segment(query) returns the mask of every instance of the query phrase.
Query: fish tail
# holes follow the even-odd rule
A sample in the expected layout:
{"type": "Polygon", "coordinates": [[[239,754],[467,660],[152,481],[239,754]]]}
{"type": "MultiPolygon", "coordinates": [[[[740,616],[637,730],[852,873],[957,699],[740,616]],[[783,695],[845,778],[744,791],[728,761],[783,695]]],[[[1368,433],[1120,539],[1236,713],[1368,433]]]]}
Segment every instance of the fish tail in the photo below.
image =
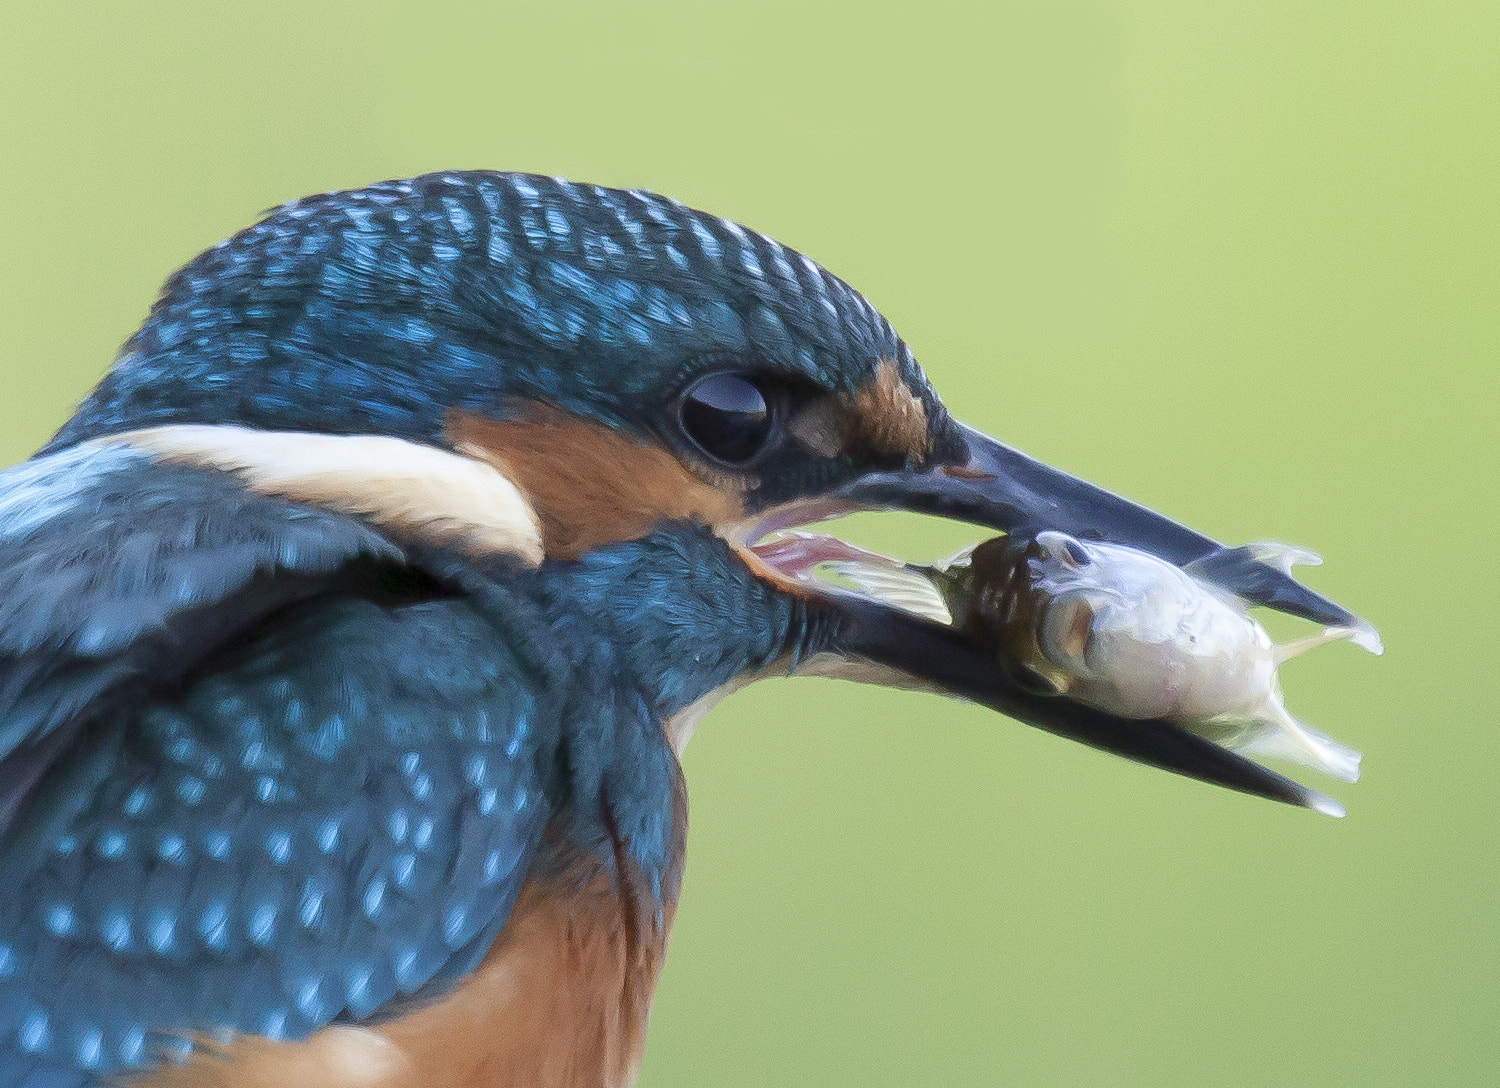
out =
{"type": "Polygon", "coordinates": [[[1241,747],[1244,751],[1288,760],[1351,783],[1358,781],[1362,754],[1355,749],[1339,742],[1293,717],[1278,698],[1267,705],[1264,717],[1279,727],[1277,731],[1257,734],[1241,747]]]}

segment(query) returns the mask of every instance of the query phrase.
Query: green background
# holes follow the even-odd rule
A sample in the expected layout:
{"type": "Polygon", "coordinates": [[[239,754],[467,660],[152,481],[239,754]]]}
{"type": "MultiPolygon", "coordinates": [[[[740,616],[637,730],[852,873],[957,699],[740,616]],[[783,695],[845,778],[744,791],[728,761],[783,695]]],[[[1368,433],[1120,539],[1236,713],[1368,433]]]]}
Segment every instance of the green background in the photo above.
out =
{"type": "MultiPolygon", "coordinates": [[[[896,322],[959,417],[1230,542],[1276,537],[1317,548],[1330,562],[1307,580],[1376,621],[1389,649],[1380,661],[1338,645],[1290,665],[1284,680],[1295,712],[1366,751],[1366,781],[1333,790],[1351,809],[1341,823],[1215,790],[1086,751],[969,706],[822,681],[767,682],[730,700],[702,728],[686,758],[693,810],[687,883],[643,1073],[643,1085],[1471,1085],[1500,1083],[1496,678],[1500,247],[1500,9],[1492,3],[1307,3],[663,4],[387,5],[4,4],[0,15],[0,454],[19,459],[46,437],[104,368],[172,268],[284,198],[442,167],[518,168],[661,190],[781,237],[863,289],[896,322]]],[[[951,526],[868,516],[853,529],[864,542],[931,559],[970,538],[951,526]]]]}

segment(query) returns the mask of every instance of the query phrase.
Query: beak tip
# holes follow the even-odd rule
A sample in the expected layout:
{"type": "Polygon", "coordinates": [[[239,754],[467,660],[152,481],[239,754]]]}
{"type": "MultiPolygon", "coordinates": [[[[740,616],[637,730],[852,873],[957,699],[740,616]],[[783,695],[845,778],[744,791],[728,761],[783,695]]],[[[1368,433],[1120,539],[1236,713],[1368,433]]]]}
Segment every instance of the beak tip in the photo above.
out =
{"type": "Polygon", "coordinates": [[[1309,790],[1305,803],[1306,807],[1318,813],[1338,819],[1346,817],[1346,810],[1343,805],[1331,798],[1309,790]]]}
{"type": "Polygon", "coordinates": [[[1375,656],[1382,656],[1384,651],[1383,641],[1375,627],[1366,621],[1359,619],[1354,626],[1354,633],[1350,639],[1354,644],[1375,656]]]}

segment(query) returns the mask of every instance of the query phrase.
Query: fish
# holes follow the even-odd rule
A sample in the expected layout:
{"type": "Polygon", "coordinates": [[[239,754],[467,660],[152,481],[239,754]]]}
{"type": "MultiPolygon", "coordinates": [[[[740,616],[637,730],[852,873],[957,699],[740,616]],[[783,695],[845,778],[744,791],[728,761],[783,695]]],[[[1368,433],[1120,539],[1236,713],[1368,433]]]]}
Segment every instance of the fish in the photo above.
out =
{"type": "MultiPolygon", "coordinates": [[[[1357,781],[1362,754],[1294,717],[1286,707],[1278,673],[1282,664],[1318,646],[1346,639],[1377,655],[1384,649],[1372,626],[1326,627],[1306,637],[1278,644],[1251,614],[1250,603],[1195,575],[1196,564],[1181,567],[1134,548],[1044,530],[993,537],[935,565],[917,566],[867,552],[825,555],[823,565],[860,591],[957,629],[994,651],[997,666],[1031,689],[1064,697],[1123,718],[1163,719],[1249,757],[1289,761],[1349,782],[1357,781]]],[[[1268,541],[1244,547],[1252,559],[1289,572],[1293,565],[1322,562],[1313,552],[1268,541]]]]}

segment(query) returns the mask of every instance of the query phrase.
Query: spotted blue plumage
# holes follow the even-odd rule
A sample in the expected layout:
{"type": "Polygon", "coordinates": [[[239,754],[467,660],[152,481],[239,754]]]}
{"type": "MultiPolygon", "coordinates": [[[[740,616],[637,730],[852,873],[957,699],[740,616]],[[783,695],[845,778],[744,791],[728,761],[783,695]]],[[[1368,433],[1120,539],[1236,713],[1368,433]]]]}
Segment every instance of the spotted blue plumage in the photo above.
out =
{"type": "Polygon", "coordinates": [[[712,534],[685,526],[529,573],[389,540],[353,518],[245,492],[231,476],[153,463],[122,447],[67,449],[0,474],[0,724],[1,882],[25,893],[0,900],[0,1082],[74,1087],[187,1050],[190,1033],[300,1038],[324,1024],[389,1017],[411,999],[440,993],[475,966],[503,924],[545,829],[615,873],[617,842],[656,904],[674,901],[680,864],[672,799],[679,772],[661,723],[696,698],[748,670],[776,665],[818,642],[817,618],[753,580],[725,600],[732,551],[712,534]]]}
{"type": "Polygon", "coordinates": [[[225,476],[152,463],[136,451],[114,446],[87,446],[48,455],[0,473],[0,784],[0,831],[4,830],[23,791],[85,719],[105,717],[144,683],[172,684],[225,634],[318,587],[321,580],[356,559],[397,561],[401,551],[355,519],[250,494],[225,476]]]}
{"type": "Polygon", "coordinates": [[[109,751],[110,774],[91,789],[79,811],[43,831],[42,857],[3,860],[6,882],[29,893],[0,907],[9,963],[30,984],[0,1001],[26,1027],[45,1023],[51,1047],[20,1045],[43,1065],[62,1058],[88,1068],[82,1048],[102,1032],[101,1067],[140,1062],[174,1030],[243,1031],[294,1039],[339,1016],[367,1018],[399,995],[419,994],[439,973],[463,974],[491,942],[521,881],[546,805],[534,730],[555,730],[557,721],[528,689],[526,670],[466,601],[436,601],[389,610],[366,600],[305,605],[269,638],[173,700],[150,700],[130,726],[90,740],[109,751]],[[93,988],[132,979],[128,993],[100,993],[70,1005],[42,982],[75,978],[93,988]]]}
{"type": "Polygon", "coordinates": [[[221,474],[153,464],[124,448],[86,447],[51,455],[0,474],[0,880],[20,894],[0,902],[0,1081],[45,1074],[58,1085],[145,1060],[184,1041],[165,1032],[241,1030],[292,1038],[339,1015],[361,1016],[473,963],[504,918],[545,812],[536,734],[558,726],[525,687],[535,676],[463,599],[414,599],[402,609],[375,600],[382,575],[407,562],[401,549],[352,518],[249,494],[221,474]],[[245,637],[272,612],[280,617],[264,638],[245,637]]]}
{"type": "Polygon", "coordinates": [[[454,408],[502,417],[511,398],[541,399],[589,419],[660,436],[672,432],[671,394],[705,368],[739,364],[817,387],[848,392],[860,387],[883,360],[895,363],[934,421],[947,415],[894,329],[859,293],[809,259],[772,239],[650,192],[612,189],[523,174],[451,172],[306,198],[286,205],[192,261],[169,280],[150,318],[124,348],[114,368],[52,443],[53,449],[126,427],[171,422],[237,422],[270,429],[389,434],[432,442],[454,408]]]}

